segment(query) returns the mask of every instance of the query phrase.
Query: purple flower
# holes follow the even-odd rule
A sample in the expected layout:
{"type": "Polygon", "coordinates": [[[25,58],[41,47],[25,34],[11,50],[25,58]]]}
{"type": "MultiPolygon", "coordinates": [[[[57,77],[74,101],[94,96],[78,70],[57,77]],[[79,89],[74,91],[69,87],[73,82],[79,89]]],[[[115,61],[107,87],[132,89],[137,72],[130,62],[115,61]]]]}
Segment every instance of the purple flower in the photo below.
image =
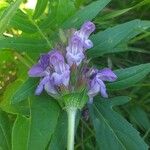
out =
{"type": "Polygon", "coordinates": [[[66,49],[67,53],[66,54],[66,58],[69,65],[72,66],[72,64],[76,64],[78,66],[82,61],[85,57],[83,53],[83,44],[81,38],[75,35],[73,35],[73,38],[72,36],[69,42],[69,45],[66,49]]]}
{"type": "Polygon", "coordinates": [[[65,63],[63,55],[58,51],[54,50],[56,51],[53,51],[49,53],[50,57],[50,62],[52,65],[54,69],[54,71],[51,76],[53,81],[54,81],[55,86],[56,85],[59,85],[64,84],[62,85],[68,86],[70,77],[70,69],[69,65],[65,63]]]}
{"type": "Polygon", "coordinates": [[[92,102],[93,101],[93,97],[97,95],[98,93],[99,91],[100,93],[102,96],[102,97],[107,98],[108,96],[108,95],[106,91],[106,87],[104,82],[102,81],[108,81],[112,82],[116,80],[117,78],[117,76],[110,70],[112,69],[106,68],[105,69],[97,71],[95,71],[91,80],[90,79],[89,88],[90,88],[88,92],[89,98],[90,100],[88,101],[92,102]]]}
{"type": "Polygon", "coordinates": [[[65,62],[64,58],[61,52],[57,50],[53,49],[55,50],[53,50],[48,53],[49,55],[50,64],[54,66],[53,67],[55,67],[55,65],[59,63],[60,61],[65,62]]]}
{"type": "Polygon", "coordinates": [[[61,85],[62,84],[66,86],[68,86],[70,77],[70,68],[68,64],[66,64],[63,56],[60,52],[56,50],[53,50],[48,53],[41,56],[37,64],[32,67],[29,71],[28,73],[30,77],[42,77],[39,84],[36,89],[35,94],[39,96],[44,89],[50,94],[57,94],[57,92],[55,88],[57,85],[61,85]]]}
{"type": "Polygon", "coordinates": [[[117,78],[117,77],[112,70],[108,68],[104,68],[104,69],[98,71],[97,75],[98,75],[100,79],[101,77],[101,80],[106,81],[112,82],[116,80],[117,78]]]}
{"type": "Polygon", "coordinates": [[[50,80],[50,76],[46,76],[42,79],[41,80],[39,84],[36,89],[35,93],[36,95],[40,95],[42,92],[45,86],[49,81],[50,80]]]}
{"type": "Polygon", "coordinates": [[[49,74],[49,54],[45,54],[41,55],[41,56],[38,62],[38,63],[31,68],[28,73],[30,77],[42,77],[49,74]]]}
{"type": "Polygon", "coordinates": [[[57,94],[57,92],[54,85],[54,82],[53,82],[51,77],[49,76],[44,76],[46,77],[42,78],[39,84],[36,89],[35,94],[36,95],[40,95],[44,89],[48,92],[46,93],[53,94],[57,94]]]}
{"type": "Polygon", "coordinates": [[[61,92],[64,94],[63,91],[59,92],[56,90],[61,90],[63,86],[63,88],[68,89],[68,85],[70,87],[69,91],[71,92],[80,91],[80,89],[88,89],[89,90],[87,94],[88,95],[90,100],[88,101],[92,102],[93,101],[93,97],[97,95],[100,91],[101,96],[107,98],[108,96],[106,89],[106,86],[104,82],[105,81],[114,82],[117,78],[117,76],[110,70],[112,69],[106,68],[101,70],[90,68],[88,67],[87,63],[82,62],[84,58],[85,59],[86,59],[85,54],[85,50],[91,48],[93,45],[92,41],[89,38],[90,34],[95,30],[95,26],[92,22],[88,21],[83,24],[80,30],[77,31],[70,37],[68,46],[66,48],[66,54],[65,59],[60,50],[59,51],[54,49],[46,54],[41,55],[40,59],[39,59],[38,63],[31,68],[28,73],[30,77],[41,77],[41,79],[36,89],[35,94],[39,96],[44,89],[49,95],[56,97],[55,98],[60,96],[61,92]],[[70,74],[72,79],[74,80],[74,72],[70,73],[72,71],[76,70],[81,63],[83,63],[84,64],[80,66],[80,73],[79,71],[75,73],[79,75],[78,77],[75,77],[75,81],[71,82],[70,81],[70,74]],[[86,82],[90,86],[86,87],[86,82]]]}
{"type": "Polygon", "coordinates": [[[92,22],[88,21],[89,22],[85,22],[82,26],[80,30],[75,32],[75,35],[79,36],[81,39],[83,43],[85,49],[89,49],[93,47],[93,45],[92,41],[88,39],[91,33],[95,30],[95,26],[92,22]]]}

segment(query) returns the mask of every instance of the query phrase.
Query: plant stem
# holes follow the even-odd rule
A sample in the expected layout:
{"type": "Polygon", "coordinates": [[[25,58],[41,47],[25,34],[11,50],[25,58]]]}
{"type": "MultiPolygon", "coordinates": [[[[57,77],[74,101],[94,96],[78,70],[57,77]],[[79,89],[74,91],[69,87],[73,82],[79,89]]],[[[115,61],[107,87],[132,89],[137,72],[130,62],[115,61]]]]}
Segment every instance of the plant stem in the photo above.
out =
{"type": "Polygon", "coordinates": [[[78,108],[72,107],[68,108],[67,107],[68,121],[68,135],[67,146],[67,150],[74,150],[74,143],[75,129],[75,121],[77,109],[78,108]]]}

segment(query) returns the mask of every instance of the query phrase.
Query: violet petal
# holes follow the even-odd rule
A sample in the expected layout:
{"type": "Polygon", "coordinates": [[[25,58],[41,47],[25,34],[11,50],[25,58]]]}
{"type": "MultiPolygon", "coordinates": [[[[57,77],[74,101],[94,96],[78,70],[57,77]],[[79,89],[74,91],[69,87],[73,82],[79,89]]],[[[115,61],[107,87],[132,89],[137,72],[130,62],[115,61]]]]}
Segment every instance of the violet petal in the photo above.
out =
{"type": "Polygon", "coordinates": [[[35,94],[36,95],[40,95],[42,92],[46,83],[48,83],[50,79],[50,76],[45,76],[40,82],[36,89],[35,94]]]}
{"type": "Polygon", "coordinates": [[[99,71],[98,70],[98,75],[101,80],[106,81],[110,81],[111,82],[116,80],[117,78],[117,77],[111,69],[107,68],[103,69],[99,71]]]}
{"type": "Polygon", "coordinates": [[[45,75],[44,69],[38,64],[37,64],[33,66],[32,67],[28,72],[28,75],[31,77],[41,77],[45,75]]]}

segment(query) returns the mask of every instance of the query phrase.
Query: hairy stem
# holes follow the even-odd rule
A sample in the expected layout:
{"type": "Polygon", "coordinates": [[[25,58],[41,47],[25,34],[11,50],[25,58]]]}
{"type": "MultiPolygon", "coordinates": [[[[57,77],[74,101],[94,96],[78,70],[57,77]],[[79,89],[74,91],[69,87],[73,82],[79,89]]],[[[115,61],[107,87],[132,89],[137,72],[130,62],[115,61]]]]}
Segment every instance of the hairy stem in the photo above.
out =
{"type": "Polygon", "coordinates": [[[75,129],[75,121],[77,109],[78,108],[72,107],[68,108],[67,107],[68,121],[68,135],[67,146],[67,150],[74,150],[74,143],[75,129]]]}

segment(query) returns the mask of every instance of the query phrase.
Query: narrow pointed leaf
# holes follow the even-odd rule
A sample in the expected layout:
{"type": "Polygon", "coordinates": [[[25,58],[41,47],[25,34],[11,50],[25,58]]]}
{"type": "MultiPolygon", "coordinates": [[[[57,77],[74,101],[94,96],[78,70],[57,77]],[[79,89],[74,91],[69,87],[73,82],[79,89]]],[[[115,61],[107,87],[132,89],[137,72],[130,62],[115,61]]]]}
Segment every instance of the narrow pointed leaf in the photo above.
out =
{"type": "Polygon", "coordinates": [[[106,101],[107,100],[102,100],[98,99],[94,101],[94,104],[89,106],[90,110],[90,114],[92,118],[92,120],[94,127],[95,130],[97,143],[99,147],[99,149],[107,150],[111,147],[112,150],[142,150],[146,150],[149,148],[148,147],[139,134],[138,131],[135,130],[130,123],[126,121],[123,117],[114,111],[113,112],[112,105],[109,104],[109,101],[113,101],[113,100],[117,99],[117,101],[122,101],[122,99],[128,99],[128,97],[115,97],[117,98],[110,99],[106,101]]]}
{"type": "Polygon", "coordinates": [[[9,23],[11,19],[15,14],[20,4],[21,4],[22,0],[16,0],[14,3],[10,4],[10,5],[4,12],[0,18],[0,34],[2,34],[6,29],[9,24],[9,23]]]}
{"type": "Polygon", "coordinates": [[[103,31],[101,31],[91,37],[92,42],[93,40],[94,46],[94,47],[87,52],[88,56],[92,57],[96,57],[101,56],[105,54],[124,51],[128,50],[123,47],[123,48],[118,49],[118,46],[127,43],[130,39],[143,32],[149,28],[150,28],[150,21],[132,20],[134,21],[132,21],[117,25],[117,26],[110,28],[107,29],[103,31]]]}
{"type": "Polygon", "coordinates": [[[118,78],[115,82],[111,83],[109,83],[107,84],[109,89],[115,90],[120,89],[124,89],[135,85],[135,83],[139,82],[141,80],[147,75],[149,74],[150,70],[150,63],[146,63],[148,64],[143,64],[136,66],[131,67],[129,68],[116,70],[115,72],[118,78]]]}
{"type": "Polygon", "coordinates": [[[42,39],[37,39],[26,37],[16,37],[18,38],[14,37],[15,38],[7,37],[9,38],[0,37],[0,49],[9,49],[7,48],[13,49],[19,51],[25,51],[30,53],[31,52],[40,53],[42,50],[42,52],[48,50],[50,48],[46,41],[42,39]]]}
{"type": "Polygon", "coordinates": [[[71,17],[65,22],[64,23],[62,27],[67,28],[69,28],[76,27],[76,28],[83,24],[85,21],[94,19],[99,12],[111,1],[109,0],[100,0],[93,2],[87,6],[80,10],[75,13],[76,14],[71,17]]]}
{"type": "Polygon", "coordinates": [[[35,9],[34,13],[33,18],[36,19],[40,16],[42,15],[42,14],[46,8],[48,1],[49,0],[37,0],[36,8],[35,9]]]}

